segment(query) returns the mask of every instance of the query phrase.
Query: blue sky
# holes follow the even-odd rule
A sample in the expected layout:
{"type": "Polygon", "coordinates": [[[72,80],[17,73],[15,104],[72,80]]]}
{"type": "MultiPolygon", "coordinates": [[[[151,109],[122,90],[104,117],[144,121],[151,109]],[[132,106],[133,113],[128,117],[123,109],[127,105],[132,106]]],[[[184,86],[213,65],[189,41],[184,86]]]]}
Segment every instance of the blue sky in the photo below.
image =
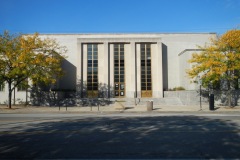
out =
{"type": "Polygon", "coordinates": [[[7,30],[13,33],[32,33],[36,32],[43,33],[139,33],[141,32],[146,33],[157,32],[161,33],[184,32],[215,32],[221,34],[230,29],[236,28],[240,29],[240,0],[0,0],[0,32],[7,30]]]}

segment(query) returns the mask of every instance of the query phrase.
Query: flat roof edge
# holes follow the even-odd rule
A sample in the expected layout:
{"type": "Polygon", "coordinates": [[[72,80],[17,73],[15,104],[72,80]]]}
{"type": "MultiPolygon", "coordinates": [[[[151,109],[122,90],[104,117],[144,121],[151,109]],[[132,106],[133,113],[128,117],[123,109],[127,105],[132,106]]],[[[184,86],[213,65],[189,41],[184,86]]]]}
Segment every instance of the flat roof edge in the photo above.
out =
{"type": "MultiPolygon", "coordinates": [[[[175,35],[180,34],[218,34],[215,32],[201,32],[203,33],[199,32],[188,32],[180,33],[176,32],[170,33],[171,32],[167,33],[163,32],[164,33],[159,32],[153,33],[155,32],[148,32],[150,33],[146,32],[132,33],[128,32],[130,33],[38,33],[41,35],[131,35],[129,34],[135,35],[140,34],[144,35],[151,34],[149,35],[160,34],[158,35],[163,34],[167,35],[170,34],[177,34],[175,35]]],[[[23,34],[26,35],[30,35],[35,33],[29,33],[27,34],[23,34]]]]}

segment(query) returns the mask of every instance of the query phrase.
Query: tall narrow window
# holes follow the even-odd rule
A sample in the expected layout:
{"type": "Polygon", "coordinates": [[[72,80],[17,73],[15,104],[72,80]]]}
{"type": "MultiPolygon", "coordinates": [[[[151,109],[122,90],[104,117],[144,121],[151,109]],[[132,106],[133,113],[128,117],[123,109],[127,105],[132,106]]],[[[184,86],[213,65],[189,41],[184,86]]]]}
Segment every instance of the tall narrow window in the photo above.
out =
{"type": "Polygon", "coordinates": [[[152,95],[152,87],[151,70],[151,45],[149,44],[141,44],[141,89],[142,97],[151,97],[152,95]]]}
{"type": "Polygon", "coordinates": [[[4,91],[4,87],[5,87],[4,83],[0,83],[0,91],[4,91]]]}
{"type": "Polygon", "coordinates": [[[115,97],[124,97],[125,95],[125,71],[124,54],[124,44],[114,44],[114,83],[115,97]]]}
{"type": "Polygon", "coordinates": [[[87,61],[88,59],[87,66],[87,85],[88,97],[90,98],[94,98],[98,97],[98,48],[97,44],[88,44],[87,47],[87,61]]]}
{"type": "Polygon", "coordinates": [[[20,91],[26,91],[28,88],[28,82],[29,81],[26,80],[22,81],[19,85],[18,83],[17,90],[20,91]]]}

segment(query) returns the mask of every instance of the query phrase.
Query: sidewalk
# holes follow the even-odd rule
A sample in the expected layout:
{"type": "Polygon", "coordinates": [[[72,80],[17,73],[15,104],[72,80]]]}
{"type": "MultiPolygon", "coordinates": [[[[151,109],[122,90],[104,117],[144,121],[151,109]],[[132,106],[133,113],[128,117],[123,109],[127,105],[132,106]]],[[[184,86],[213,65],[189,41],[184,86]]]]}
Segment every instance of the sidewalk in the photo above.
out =
{"type": "MultiPolygon", "coordinates": [[[[110,106],[98,106],[100,107],[96,106],[89,107],[91,106],[77,107],[78,106],[70,107],[60,107],[60,111],[58,106],[47,107],[37,106],[12,106],[12,109],[10,109],[5,105],[1,105],[0,108],[0,114],[3,113],[95,113],[99,112],[104,113],[115,113],[124,112],[128,113],[133,112],[131,113],[138,112],[149,112],[146,106],[133,106],[125,107],[125,109],[121,108],[118,108],[112,105],[110,106]]],[[[216,106],[214,111],[210,111],[208,105],[204,105],[200,111],[200,106],[179,106],[175,105],[173,106],[153,106],[153,110],[151,112],[159,113],[164,112],[162,113],[171,112],[207,112],[216,113],[229,112],[234,113],[234,112],[238,113],[239,112],[240,114],[240,106],[237,106],[233,108],[230,108],[226,106],[219,106],[221,107],[216,106]]]]}

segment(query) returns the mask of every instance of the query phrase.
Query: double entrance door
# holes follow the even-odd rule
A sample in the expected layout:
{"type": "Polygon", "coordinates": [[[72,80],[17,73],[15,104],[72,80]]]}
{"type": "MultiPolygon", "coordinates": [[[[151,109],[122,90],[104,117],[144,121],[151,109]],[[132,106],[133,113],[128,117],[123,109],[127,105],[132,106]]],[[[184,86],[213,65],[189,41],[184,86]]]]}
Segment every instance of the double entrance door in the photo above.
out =
{"type": "Polygon", "coordinates": [[[114,87],[115,93],[115,97],[124,97],[125,95],[125,84],[123,83],[115,83],[115,89],[114,87]]]}

